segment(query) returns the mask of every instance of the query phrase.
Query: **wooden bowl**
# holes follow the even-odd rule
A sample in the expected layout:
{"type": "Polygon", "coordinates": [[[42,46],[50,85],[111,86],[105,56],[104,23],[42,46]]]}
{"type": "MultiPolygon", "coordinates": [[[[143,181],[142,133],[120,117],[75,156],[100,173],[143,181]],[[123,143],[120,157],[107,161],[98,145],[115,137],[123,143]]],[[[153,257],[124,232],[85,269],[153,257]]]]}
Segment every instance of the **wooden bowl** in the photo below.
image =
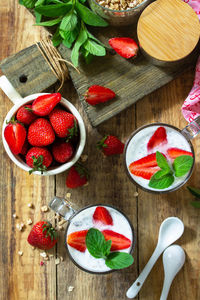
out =
{"type": "Polygon", "coordinates": [[[139,19],[137,29],[137,33],[140,46],[143,52],[156,64],[169,63],[182,61],[190,55],[198,44],[200,33],[200,25],[199,20],[194,10],[186,3],[181,0],[157,0],[151,4],[144,10],[139,19]]]}

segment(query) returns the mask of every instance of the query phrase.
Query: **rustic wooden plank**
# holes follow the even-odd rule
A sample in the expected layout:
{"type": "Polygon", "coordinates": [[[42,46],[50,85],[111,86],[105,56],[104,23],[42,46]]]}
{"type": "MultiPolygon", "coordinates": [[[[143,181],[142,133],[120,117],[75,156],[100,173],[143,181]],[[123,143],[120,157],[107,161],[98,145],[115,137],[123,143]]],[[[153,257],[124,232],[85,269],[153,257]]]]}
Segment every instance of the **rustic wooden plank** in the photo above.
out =
{"type": "MultiPolygon", "coordinates": [[[[46,204],[54,194],[54,177],[47,177],[31,176],[14,165],[5,152],[1,140],[0,155],[0,175],[1,179],[0,188],[1,199],[0,204],[0,238],[0,298],[4,300],[28,300],[32,299],[51,300],[56,300],[56,269],[54,260],[47,262],[42,268],[40,265],[41,257],[38,250],[33,250],[28,244],[26,240],[31,227],[27,225],[22,233],[16,229],[16,224],[21,221],[25,222],[30,217],[34,223],[42,218],[46,218],[43,214],[43,217],[40,210],[41,205],[46,204]],[[27,208],[28,203],[34,203],[34,209],[27,208]],[[18,216],[18,220],[11,217],[15,212],[18,216]],[[23,251],[23,256],[18,255],[19,250],[23,251]]],[[[0,13],[1,17],[1,29],[0,36],[1,40],[0,55],[0,60],[32,44],[34,40],[40,38],[43,29],[32,30],[32,22],[28,21],[29,15],[25,9],[21,9],[16,5],[16,1],[9,1],[3,0],[1,3],[0,13]]],[[[7,112],[12,107],[11,103],[1,90],[0,123],[2,125],[7,112]]],[[[51,212],[48,217],[53,215],[51,212]]]]}
{"type": "MultiPolygon", "coordinates": [[[[65,196],[67,192],[71,192],[71,201],[80,208],[87,205],[99,203],[114,205],[123,211],[131,220],[135,230],[137,239],[137,199],[133,195],[135,188],[129,181],[126,176],[124,169],[122,156],[106,158],[96,149],[96,143],[105,133],[115,134],[125,141],[127,137],[134,129],[134,117],[135,113],[134,106],[119,115],[106,122],[97,129],[93,129],[87,122],[88,141],[84,153],[88,155],[88,160],[86,163],[90,173],[90,178],[89,185],[75,190],[67,190],[65,183],[66,174],[56,175],[56,194],[61,197],[65,196]],[[129,119],[129,123],[124,121],[129,119]]],[[[135,263],[128,269],[107,275],[92,275],[78,269],[70,260],[63,245],[64,241],[58,244],[58,253],[64,257],[65,261],[61,264],[57,266],[58,294],[58,300],[65,299],[80,300],[84,299],[91,300],[119,300],[126,299],[125,292],[128,287],[128,282],[130,278],[134,279],[137,275],[137,241],[134,253],[135,263]],[[70,286],[74,286],[73,292],[69,293],[66,288],[70,286]]],[[[72,86],[61,93],[68,95],[70,99],[75,99],[75,92],[72,86]]],[[[81,110],[80,102],[77,109],[81,110]]]]}
{"type": "MultiPolygon", "coordinates": [[[[176,243],[181,245],[187,253],[186,262],[183,268],[177,276],[172,286],[168,299],[171,300],[177,300],[198,299],[200,294],[200,273],[199,269],[200,261],[196,251],[199,247],[200,237],[199,224],[200,226],[200,211],[192,207],[190,204],[192,197],[187,190],[185,186],[189,185],[199,187],[199,179],[200,173],[198,168],[199,162],[200,141],[198,136],[193,142],[195,148],[196,158],[196,167],[191,179],[184,187],[175,192],[163,195],[157,195],[144,192],[139,189],[138,220],[138,226],[139,230],[138,234],[139,244],[139,266],[140,273],[151,255],[157,242],[157,238],[160,224],[166,218],[170,216],[176,216],[183,220],[185,227],[185,231],[182,238],[176,243]]],[[[189,72],[184,74],[166,86],[146,97],[141,101],[137,103],[137,127],[154,122],[164,122],[182,128],[186,125],[186,122],[181,114],[180,108],[184,100],[187,96],[192,86],[194,72],[189,72]]],[[[161,293],[163,281],[163,272],[162,259],[160,258],[143,287],[140,294],[140,299],[145,299],[152,300],[159,299],[161,293]]]]}

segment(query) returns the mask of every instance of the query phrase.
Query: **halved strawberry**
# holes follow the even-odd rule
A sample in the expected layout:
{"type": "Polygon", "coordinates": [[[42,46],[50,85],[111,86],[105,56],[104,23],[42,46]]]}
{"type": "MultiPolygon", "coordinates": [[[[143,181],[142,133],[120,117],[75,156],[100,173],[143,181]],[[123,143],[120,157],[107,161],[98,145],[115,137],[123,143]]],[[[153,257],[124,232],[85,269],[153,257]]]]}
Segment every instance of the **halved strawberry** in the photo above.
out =
{"type": "Polygon", "coordinates": [[[146,167],[134,168],[134,167],[132,168],[130,164],[129,168],[130,172],[134,175],[138,177],[141,177],[145,179],[150,180],[153,175],[158,171],[161,169],[158,167],[152,167],[144,168],[146,167]]]}
{"type": "Polygon", "coordinates": [[[87,102],[91,105],[95,105],[101,103],[107,102],[109,100],[113,99],[116,95],[111,89],[98,85],[91,85],[87,91],[84,96],[86,101],[87,102]]]}
{"type": "Polygon", "coordinates": [[[156,153],[151,153],[153,154],[150,154],[138,160],[133,162],[134,163],[131,163],[129,167],[142,167],[144,168],[153,167],[157,166],[156,155],[156,153]]]}
{"type": "Polygon", "coordinates": [[[193,154],[191,152],[187,151],[177,148],[169,148],[167,151],[167,153],[171,159],[175,159],[175,158],[180,156],[183,155],[188,155],[193,157],[193,154]]]}
{"type": "Polygon", "coordinates": [[[147,145],[147,150],[150,151],[154,149],[155,147],[161,144],[163,144],[167,143],[167,138],[166,129],[163,127],[159,127],[152,136],[149,141],[147,145]]]}
{"type": "Polygon", "coordinates": [[[12,152],[12,153],[16,155],[20,153],[24,144],[26,137],[26,130],[23,125],[13,120],[11,120],[7,126],[5,128],[4,132],[4,136],[9,147],[12,152]]]}
{"type": "Polygon", "coordinates": [[[127,59],[137,55],[138,49],[139,49],[137,44],[136,43],[132,38],[126,37],[115,37],[117,38],[113,38],[109,39],[109,43],[112,48],[121,56],[127,59]]]}
{"type": "Polygon", "coordinates": [[[32,110],[36,115],[41,116],[47,116],[61,100],[61,94],[59,93],[51,93],[53,94],[48,94],[37,97],[34,101],[32,105],[32,110]]]}
{"type": "Polygon", "coordinates": [[[68,235],[67,238],[67,244],[79,251],[81,252],[85,252],[86,248],[86,244],[85,241],[88,230],[84,230],[80,231],[74,232],[68,235]]]}
{"type": "Polygon", "coordinates": [[[111,247],[111,251],[115,251],[125,249],[130,247],[131,245],[131,240],[126,237],[123,235],[118,233],[111,230],[103,230],[102,232],[106,241],[111,240],[112,242],[111,247]]]}
{"type": "Polygon", "coordinates": [[[93,215],[93,221],[96,222],[100,222],[106,225],[113,225],[113,221],[111,216],[109,212],[105,207],[99,206],[98,208],[97,206],[93,215]]]}

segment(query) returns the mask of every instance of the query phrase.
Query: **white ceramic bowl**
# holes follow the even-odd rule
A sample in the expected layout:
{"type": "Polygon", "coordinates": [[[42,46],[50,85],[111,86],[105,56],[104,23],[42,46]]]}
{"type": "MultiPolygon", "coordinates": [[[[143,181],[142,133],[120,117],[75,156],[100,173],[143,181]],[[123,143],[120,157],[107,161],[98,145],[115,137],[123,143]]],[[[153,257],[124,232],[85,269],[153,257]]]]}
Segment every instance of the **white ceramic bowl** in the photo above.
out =
{"type": "MultiPolygon", "coordinates": [[[[0,86],[7,95],[15,105],[11,109],[5,117],[2,129],[2,138],[4,147],[8,155],[13,162],[22,169],[28,172],[31,168],[21,159],[21,157],[12,153],[4,137],[4,132],[6,125],[7,127],[6,121],[10,121],[10,120],[16,113],[19,108],[23,105],[27,104],[31,102],[39,96],[44,95],[49,93],[41,93],[35,94],[22,98],[14,89],[8,81],[6,77],[3,75],[0,79],[0,86]]],[[[79,135],[80,139],[75,154],[72,159],[68,162],[59,166],[53,167],[49,167],[48,171],[47,171],[42,174],[38,171],[33,172],[33,174],[42,175],[46,176],[59,174],[67,170],[75,164],[80,157],[83,151],[85,145],[86,139],[86,133],[85,126],[83,120],[81,116],[75,107],[69,101],[62,97],[61,101],[60,103],[69,111],[75,116],[78,122],[79,128],[79,135]]]]}

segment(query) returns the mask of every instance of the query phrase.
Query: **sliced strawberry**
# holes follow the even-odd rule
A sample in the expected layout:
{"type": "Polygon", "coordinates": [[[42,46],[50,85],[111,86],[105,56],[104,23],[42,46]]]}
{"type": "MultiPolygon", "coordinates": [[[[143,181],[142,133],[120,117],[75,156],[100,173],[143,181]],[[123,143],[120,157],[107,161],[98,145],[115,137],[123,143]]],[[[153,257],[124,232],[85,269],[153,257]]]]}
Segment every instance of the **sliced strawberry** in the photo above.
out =
{"type": "Polygon", "coordinates": [[[146,156],[138,160],[133,162],[134,163],[131,163],[129,167],[138,167],[136,168],[141,167],[146,168],[150,167],[154,167],[157,166],[156,155],[156,153],[152,153],[152,154],[146,156]]]}
{"type": "Polygon", "coordinates": [[[53,93],[51,94],[43,95],[36,98],[33,103],[32,106],[32,110],[36,115],[40,116],[44,116],[48,115],[59,102],[60,102],[61,98],[61,94],[59,93],[53,93]]]}
{"type": "Polygon", "coordinates": [[[102,232],[106,241],[109,240],[113,241],[112,242],[111,247],[111,251],[115,251],[125,249],[130,247],[131,245],[131,240],[126,237],[123,235],[118,233],[111,230],[103,230],[102,232]]]}
{"type": "Polygon", "coordinates": [[[89,88],[84,96],[86,101],[87,102],[91,105],[95,105],[101,103],[107,102],[107,101],[112,99],[116,96],[114,92],[110,89],[102,86],[97,85],[93,85],[89,87],[89,88]]]}
{"type": "Polygon", "coordinates": [[[134,175],[138,177],[141,177],[145,179],[150,180],[151,178],[156,172],[160,170],[160,168],[158,167],[150,167],[146,168],[144,167],[136,168],[130,165],[129,168],[130,172],[134,175]]]}
{"type": "Polygon", "coordinates": [[[169,148],[167,151],[167,153],[171,159],[175,159],[175,158],[180,156],[183,155],[188,155],[193,157],[193,154],[191,152],[187,151],[177,148],[169,148]]]}
{"type": "Polygon", "coordinates": [[[121,56],[127,59],[137,55],[138,51],[138,46],[134,40],[130,38],[126,37],[119,37],[115,38],[111,38],[109,41],[110,46],[121,56]]]}
{"type": "Polygon", "coordinates": [[[105,207],[99,206],[98,208],[97,206],[93,215],[93,221],[98,222],[100,222],[106,225],[113,225],[113,221],[111,216],[109,212],[105,207]]]}
{"type": "Polygon", "coordinates": [[[85,252],[86,248],[86,244],[85,241],[88,230],[84,230],[80,231],[74,232],[68,235],[67,238],[67,244],[79,251],[81,252],[85,252]]]}
{"type": "Polygon", "coordinates": [[[167,136],[166,131],[164,127],[159,127],[152,136],[149,141],[147,145],[147,150],[150,151],[152,150],[159,145],[167,143],[167,136]]]}
{"type": "Polygon", "coordinates": [[[4,131],[4,136],[9,146],[12,153],[16,155],[20,153],[24,144],[26,137],[26,130],[22,124],[21,126],[21,124],[11,120],[10,123],[6,127],[4,131]]]}

